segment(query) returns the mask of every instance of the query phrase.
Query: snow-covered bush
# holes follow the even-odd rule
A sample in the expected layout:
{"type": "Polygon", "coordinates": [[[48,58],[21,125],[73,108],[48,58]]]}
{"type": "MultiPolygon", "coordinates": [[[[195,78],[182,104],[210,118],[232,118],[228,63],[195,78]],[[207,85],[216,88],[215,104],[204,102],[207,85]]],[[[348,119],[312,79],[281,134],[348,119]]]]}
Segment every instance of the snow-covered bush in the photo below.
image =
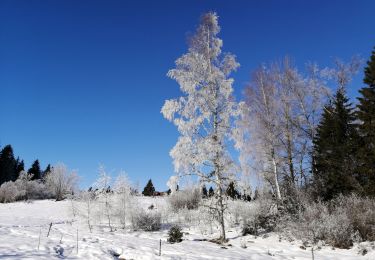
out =
{"type": "Polygon", "coordinates": [[[0,202],[2,203],[6,203],[13,202],[18,200],[22,197],[24,196],[24,192],[20,191],[19,192],[17,185],[13,182],[11,181],[3,183],[0,187],[0,202]]]}
{"type": "Polygon", "coordinates": [[[14,182],[8,182],[4,183],[0,188],[0,202],[11,202],[20,200],[37,199],[48,199],[54,197],[48,189],[47,189],[45,184],[39,180],[31,180],[31,175],[27,174],[28,173],[22,170],[18,179],[14,182]]]}
{"type": "Polygon", "coordinates": [[[348,196],[340,196],[333,202],[335,206],[336,210],[344,211],[354,229],[360,236],[362,240],[367,241],[375,241],[375,200],[373,199],[360,197],[354,194],[348,196]]]}
{"type": "Polygon", "coordinates": [[[258,203],[248,202],[247,202],[240,200],[232,200],[228,205],[228,211],[229,215],[230,223],[236,225],[240,224],[242,219],[247,219],[253,215],[255,211],[254,210],[254,206],[258,205],[258,203]]]}
{"type": "Polygon", "coordinates": [[[326,235],[325,242],[336,247],[341,248],[350,248],[353,244],[353,242],[358,242],[358,237],[349,218],[345,209],[338,206],[331,214],[327,215],[325,221],[326,235]]]}
{"type": "Polygon", "coordinates": [[[333,246],[341,248],[350,248],[354,242],[358,242],[361,240],[374,240],[375,222],[375,212],[374,208],[375,204],[374,200],[359,197],[353,195],[349,196],[340,196],[334,200],[325,203],[321,202],[306,202],[303,209],[300,213],[297,221],[291,221],[287,230],[291,230],[293,235],[303,241],[311,244],[315,244],[321,240],[333,246]]]}
{"type": "Polygon", "coordinates": [[[266,197],[257,200],[252,204],[253,209],[249,215],[245,215],[242,217],[243,221],[243,225],[242,232],[243,235],[249,234],[254,235],[258,235],[265,232],[270,232],[275,230],[277,223],[279,217],[276,205],[273,200],[266,197]]]}
{"type": "Polygon", "coordinates": [[[58,164],[53,167],[52,168],[45,178],[47,188],[48,188],[53,195],[56,200],[58,201],[64,199],[67,194],[71,194],[75,191],[77,183],[78,178],[75,172],[69,172],[67,168],[64,164],[58,164]]]}
{"type": "Polygon", "coordinates": [[[133,211],[132,218],[131,216],[132,225],[134,230],[155,231],[160,230],[161,226],[161,215],[159,212],[147,210],[149,211],[147,211],[140,209],[133,211]]]}
{"type": "Polygon", "coordinates": [[[169,200],[168,200],[172,210],[176,212],[182,209],[186,208],[190,210],[191,209],[197,209],[201,200],[201,194],[199,189],[197,188],[191,188],[193,189],[189,189],[177,191],[170,195],[169,200]]]}
{"type": "Polygon", "coordinates": [[[200,211],[197,209],[193,209],[183,208],[181,209],[175,213],[176,216],[179,224],[187,225],[192,226],[196,225],[199,221],[200,215],[200,211]]]}
{"type": "Polygon", "coordinates": [[[322,202],[318,202],[314,203],[307,205],[306,204],[304,210],[300,214],[298,221],[294,223],[289,223],[288,222],[289,226],[288,230],[291,230],[293,235],[297,238],[302,240],[305,243],[310,243],[314,244],[321,240],[325,239],[327,236],[327,230],[325,227],[325,222],[329,213],[328,214],[328,209],[326,205],[322,202]]]}
{"type": "Polygon", "coordinates": [[[26,189],[27,198],[30,199],[36,199],[34,200],[41,199],[49,199],[54,197],[54,194],[48,189],[47,189],[45,184],[39,180],[35,180],[33,181],[29,181],[27,185],[27,191],[26,189]]]}

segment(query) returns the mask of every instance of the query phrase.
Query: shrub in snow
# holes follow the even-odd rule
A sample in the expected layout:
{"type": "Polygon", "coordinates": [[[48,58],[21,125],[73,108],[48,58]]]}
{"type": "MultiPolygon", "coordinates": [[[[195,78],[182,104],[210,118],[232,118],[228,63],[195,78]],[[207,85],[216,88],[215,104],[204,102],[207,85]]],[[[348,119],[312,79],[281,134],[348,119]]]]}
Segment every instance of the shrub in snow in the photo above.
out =
{"type": "Polygon", "coordinates": [[[244,225],[242,230],[242,234],[245,235],[249,234],[254,235],[258,235],[262,233],[272,232],[276,228],[278,217],[277,215],[273,214],[267,214],[263,215],[261,214],[257,214],[254,220],[244,222],[244,225]]]}
{"type": "Polygon", "coordinates": [[[254,222],[248,222],[244,223],[244,224],[242,228],[242,232],[241,230],[243,236],[248,235],[253,235],[257,236],[259,234],[258,229],[258,228],[255,224],[254,222]]]}
{"type": "Polygon", "coordinates": [[[279,214],[284,216],[285,217],[289,217],[293,218],[298,217],[298,215],[304,204],[305,203],[310,200],[310,199],[307,194],[303,192],[293,188],[288,188],[288,185],[287,188],[283,187],[286,191],[281,203],[278,204],[278,208],[279,214]]]}
{"type": "Polygon", "coordinates": [[[133,229],[138,230],[151,231],[155,231],[160,230],[161,226],[161,214],[158,212],[152,211],[138,210],[134,212],[133,211],[132,217],[131,217],[133,229]]]}
{"type": "Polygon", "coordinates": [[[352,195],[350,196],[341,196],[327,203],[319,202],[316,203],[306,202],[303,209],[300,213],[298,220],[289,223],[289,228],[295,236],[305,242],[316,244],[320,239],[333,246],[341,248],[350,248],[354,242],[358,242],[361,240],[374,240],[375,223],[374,200],[366,199],[352,195]]]}
{"type": "Polygon", "coordinates": [[[353,230],[349,220],[344,212],[340,212],[340,214],[336,214],[337,212],[330,213],[327,204],[322,202],[315,203],[306,204],[304,209],[301,213],[297,223],[290,223],[291,228],[294,235],[306,243],[316,244],[320,240],[327,242],[333,246],[347,248],[351,246],[353,242],[351,236],[353,230]]]}
{"type": "Polygon", "coordinates": [[[64,199],[67,194],[72,194],[74,191],[76,187],[77,181],[77,176],[75,172],[69,172],[64,164],[59,164],[53,167],[52,167],[51,171],[46,175],[45,179],[46,185],[57,201],[62,200],[64,199]]]}
{"type": "Polygon", "coordinates": [[[171,195],[168,199],[170,205],[173,211],[177,212],[178,211],[185,208],[189,209],[197,209],[200,203],[201,199],[201,194],[199,189],[197,188],[192,188],[194,189],[190,189],[177,191],[171,194],[171,195]]]}
{"type": "Polygon", "coordinates": [[[168,237],[167,241],[170,243],[178,243],[182,241],[183,233],[181,232],[181,228],[178,226],[176,225],[171,227],[168,233],[168,237]]]}
{"type": "Polygon", "coordinates": [[[345,209],[346,214],[350,221],[352,225],[354,230],[358,233],[362,240],[367,241],[375,241],[375,200],[368,198],[362,198],[354,194],[349,196],[340,196],[335,200],[336,208],[341,208],[345,209]]]}
{"type": "Polygon", "coordinates": [[[258,235],[262,233],[274,231],[277,225],[277,222],[279,218],[278,212],[275,205],[273,201],[267,198],[263,198],[257,200],[253,205],[252,215],[243,216],[243,223],[242,234],[245,235],[249,234],[254,235],[258,235]]]}
{"type": "Polygon", "coordinates": [[[230,223],[232,223],[236,225],[240,224],[240,222],[243,217],[246,219],[250,216],[253,210],[253,203],[248,203],[244,201],[240,200],[233,200],[229,203],[228,204],[228,211],[230,219],[231,220],[230,223]]]}
{"type": "Polygon", "coordinates": [[[19,191],[17,185],[13,182],[9,181],[11,182],[6,182],[1,185],[0,188],[0,202],[5,203],[13,202],[19,200],[19,198],[23,197],[25,193],[21,191],[19,191]]]}
{"type": "Polygon", "coordinates": [[[45,184],[39,180],[35,180],[33,181],[29,181],[27,185],[26,193],[27,195],[27,199],[47,199],[52,198],[54,197],[50,190],[47,189],[45,184]]]}
{"type": "Polygon", "coordinates": [[[20,200],[35,199],[47,199],[52,197],[51,193],[46,187],[44,183],[39,180],[31,180],[31,176],[24,171],[22,171],[18,179],[14,182],[8,182],[3,184],[0,188],[0,202],[11,202],[20,200]]]}
{"type": "Polygon", "coordinates": [[[183,208],[176,212],[176,216],[178,220],[179,223],[183,223],[189,225],[197,225],[195,224],[200,221],[198,220],[203,217],[200,214],[200,210],[198,209],[193,209],[195,210],[184,208],[183,208]]]}
{"type": "Polygon", "coordinates": [[[326,216],[325,223],[326,233],[326,237],[325,241],[331,245],[340,248],[350,248],[358,239],[357,235],[344,209],[340,208],[334,211],[333,213],[326,216]]]}

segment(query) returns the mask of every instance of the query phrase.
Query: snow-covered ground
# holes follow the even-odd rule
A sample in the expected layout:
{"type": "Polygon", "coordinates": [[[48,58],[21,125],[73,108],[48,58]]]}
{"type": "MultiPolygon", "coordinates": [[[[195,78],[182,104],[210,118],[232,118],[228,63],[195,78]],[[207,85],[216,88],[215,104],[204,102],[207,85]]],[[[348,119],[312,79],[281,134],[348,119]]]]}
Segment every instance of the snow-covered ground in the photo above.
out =
{"type": "MultiPolygon", "coordinates": [[[[56,258],[79,259],[119,259],[113,255],[120,255],[124,259],[311,259],[311,250],[300,249],[301,243],[295,242],[279,241],[278,235],[274,234],[266,238],[249,236],[242,237],[239,229],[233,228],[228,231],[229,245],[223,247],[214,243],[200,240],[211,237],[203,236],[201,232],[192,228],[183,230],[185,232],[183,242],[176,244],[167,244],[167,229],[156,232],[143,232],[119,229],[113,232],[95,226],[92,234],[78,217],[73,217],[72,210],[72,205],[70,201],[57,202],[49,200],[42,201],[21,202],[6,204],[0,204],[0,259],[52,259],[56,258]],[[162,239],[161,256],[159,256],[159,243],[162,239]],[[52,224],[49,236],[47,234],[51,222],[52,224]],[[77,248],[77,231],[78,233],[78,251],[77,248]],[[246,244],[246,249],[240,246],[246,244]]],[[[359,244],[349,250],[333,249],[327,246],[315,251],[315,259],[375,259],[375,250],[370,251],[364,256],[359,254],[359,244]]],[[[157,205],[164,202],[159,198],[138,198],[140,204],[148,205],[152,204],[157,205]]]]}

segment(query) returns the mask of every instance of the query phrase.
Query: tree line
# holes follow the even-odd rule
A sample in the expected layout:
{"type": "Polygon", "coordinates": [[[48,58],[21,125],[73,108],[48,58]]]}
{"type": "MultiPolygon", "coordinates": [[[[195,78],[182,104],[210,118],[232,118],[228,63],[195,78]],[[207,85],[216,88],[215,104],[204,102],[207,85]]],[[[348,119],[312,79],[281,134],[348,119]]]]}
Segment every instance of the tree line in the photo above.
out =
{"type": "MultiPolygon", "coordinates": [[[[235,182],[231,181],[233,182],[230,182],[225,192],[226,196],[227,196],[233,199],[237,199],[247,201],[252,201],[251,194],[241,193],[236,186],[235,182]]],[[[158,192],[156,191],[151,179],[149,179],[149,180],[144,188],[142,192],[142,195],[147,196],[155,196],[166,195],[164,194],[171,195],[172,191],[170,187],[166,192],[158,192]]],[[[209,198],[214,196],[215,194],[214,189],[211,185],[208,191],[206,185],[203,184],[201,191],[200,191],[202,198],[209,198]]],[[[179,191],[179,185],[175,185],[177,186],[173,189],[173,192],[177,192],[179,191]]]]}
{"type": "MultiPolygon", "coordinates": [[[[25,170],[24,161],[18,157],[16,158],[14,154],[13,149],[11,145],[5,145],[0,152],[0,187],[4,182],[15,181],[19,178],[21,172],[25,170]]],[[[51,167],[49,163],[44,171],[40,166],[39,160],[38,159],[33,162],[31,166],[26,172],[31,176],[31,180],[41,180],[45,177],[47,173],[51,171],[51,167]]]]}

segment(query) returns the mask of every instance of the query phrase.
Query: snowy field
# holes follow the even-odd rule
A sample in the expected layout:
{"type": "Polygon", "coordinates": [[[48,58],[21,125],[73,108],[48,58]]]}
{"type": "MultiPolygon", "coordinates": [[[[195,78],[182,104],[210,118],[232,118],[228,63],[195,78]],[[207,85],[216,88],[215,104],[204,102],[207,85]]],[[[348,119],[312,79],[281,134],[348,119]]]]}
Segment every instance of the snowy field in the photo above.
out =
{"type": "MultiPolygon", "coordinates": [[[[278,235],[274,234],[266,238],[249,236],[241,237],[240,228],[232,227],[228,232],[229,242],[225,247],[201,239],[214,238],[217,234],[204,235],[198,230],[183,228],[184,235],[183,242],[176,244],[167,244],[167,228],[154,232],[143,232],[120,229],[110,233],[104,226],[96,225],[91,234],[78,215],[73,216],[72,201],[63,201],[57,202],[50,200],[28,202],[19,202],[7,204],[0,204],[0,259],[53,259],[57,258],[76,259],[311,259],[311,250],[300,249],[301,243],[297,242],[279,241],[278,235]],[[159,243],[162,239],[161,256],[159,256],[159,243]],[[47,238],[50,222],[53,225],[47,238]],[[78,232],[78,252],[77,249],[77,230],[78,232]]],[[[333,249],[327,246],[315,251],[315,259],[375,259],[375,250],[371,251],[364,256],[359,255],[360,245],[355,245],[351,250],[333,249]]],[[[163,198],[147,198],[139,197],[137,203],[147,206],[152,203],[158,207],[166,203],[163,198]]]]}

